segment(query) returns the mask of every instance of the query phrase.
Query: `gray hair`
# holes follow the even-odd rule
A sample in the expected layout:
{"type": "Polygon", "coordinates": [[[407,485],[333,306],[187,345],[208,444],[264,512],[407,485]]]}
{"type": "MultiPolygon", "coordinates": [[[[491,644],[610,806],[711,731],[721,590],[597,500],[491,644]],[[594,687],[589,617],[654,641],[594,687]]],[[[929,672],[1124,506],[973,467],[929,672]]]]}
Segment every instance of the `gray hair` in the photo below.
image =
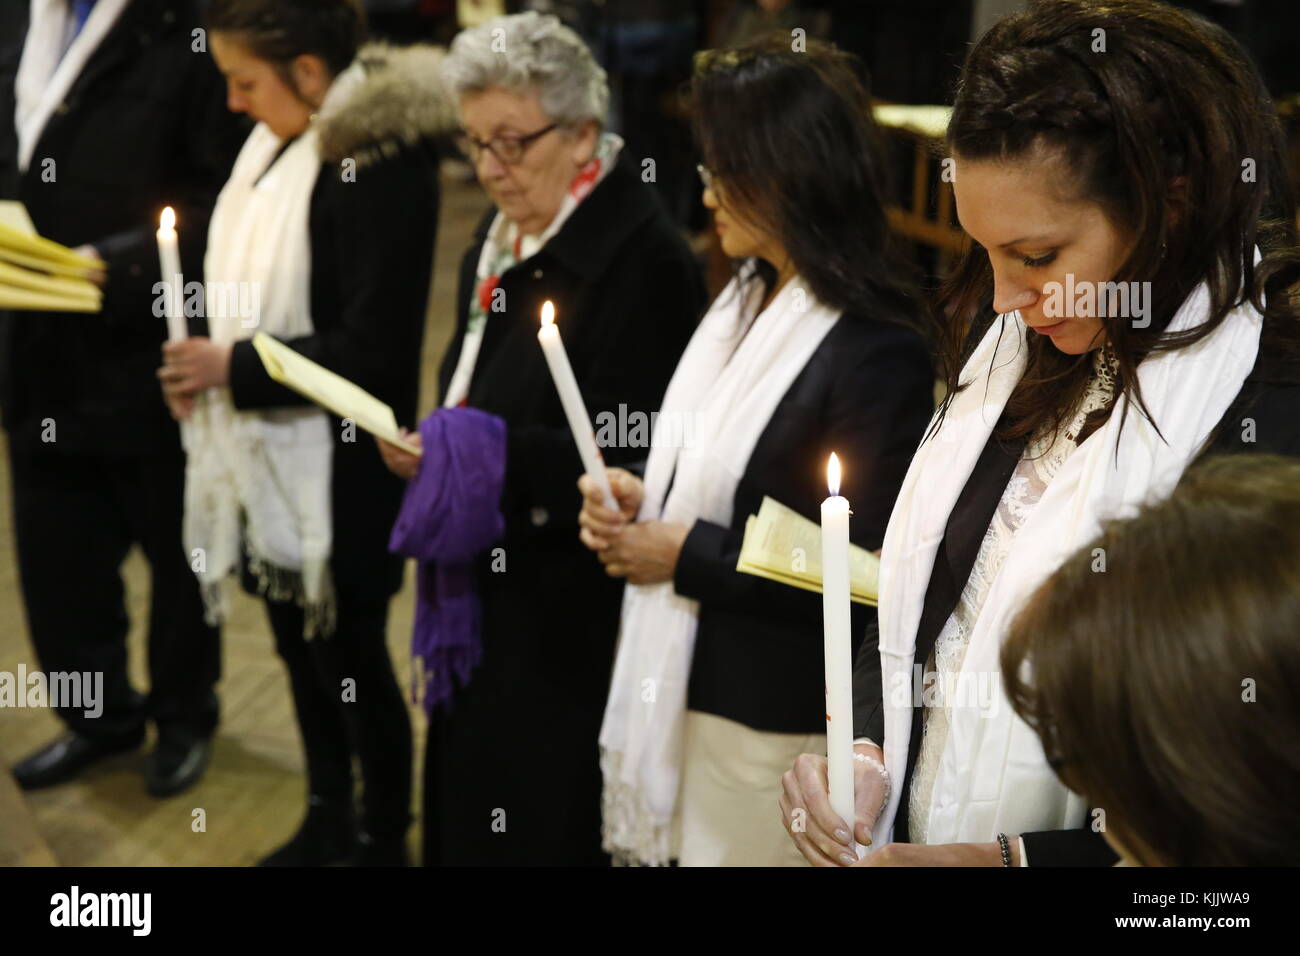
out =
{"type": "Polygon", "coordinates": [[[537,91],[542,108],[550,119],[560,124],[578,124],[592,119],[603,127],[607,117],[609,93],[605,72],[580,37],[553,16],[530,12],[495,18],[456,35],[443,66],[444,78],[455,96],[497,88],[523,93],[537,91]]]}

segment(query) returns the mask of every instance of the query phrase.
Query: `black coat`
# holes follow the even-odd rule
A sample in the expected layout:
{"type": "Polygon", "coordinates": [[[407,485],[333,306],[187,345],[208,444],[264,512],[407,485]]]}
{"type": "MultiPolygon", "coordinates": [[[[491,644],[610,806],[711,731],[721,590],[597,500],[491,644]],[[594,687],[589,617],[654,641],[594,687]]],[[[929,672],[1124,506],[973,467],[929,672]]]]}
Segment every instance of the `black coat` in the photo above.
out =
{"type": "Polygon", "coordinates": [[[166,410],[156,375],[167,324],[153,314],[153,286],[160,278],[155,234],[159,213],[166,204],[176,207],[185,281],[200,280],[209,216],[216,196],[250,127],[245,119],[226,112],[224,82],[207,54],[193,51],[191,31],[199,24],[196,3],[134,0],[96,50],[43,131],[26,175],[18,171],[14,84],[27,27],[28,3],[5,3],[0,16],[0,198],[23,200],[40,234],[70,246],[93,243],[110,266],[102,314],[10,313],[0,318],[0,405],[16,451],[45,449],[84,454],[135,455],[178,446],[178,432],[166,410]],[[51,446],[41,443],[42,420],[55,419],[58,439],[51,446]],[[42,161],[54,159],[55,182],[42,182],[42,161]]]}
{"type": "MultiPolygon", "coordinates": [[[[392,407],[399,422],[414,423],[418,396],[423,336],[440,201],[436,161],[431,147],[421,142],[357,170],[355,181],[344,182],[337,165],[324,163],[310,201],[311,299],[312,335],[285,340],[290,347],[360,386],[392,407]]],[[[406,485],[386,469],[371,436],[358,429],[344,429],[340,419],[330,414],[335,440],[331,491],[333,530],[330,567],[336,588],[372,601],[389,597],[401,587],[404,561],[388,552],[388,540],[406,485]]],[[[271,379],[249,340],[233,346],[229,382],[234,405],[242,411],[308,403],[302,396],[271,379]]]]}
{"type": "MultiPolygon", "coordinates": [[[[483,660],[448,712],[436,712],[429,726],[425,789],[425,860],[427,864],[599,864],[607,861],[600,848],[600,776],[597,741],[612,667],[623,581],[608,578],[597,558],[578,541],[577,516],[582,502],[575,483],[584,470],[537,340],[540,304],[553,299],[563,340],[590,414],[655,411],[706,301],[699,269],[650,189],[624,157],[538,253],[501,275],[505,312],[489,312],[467,404],[499,416],[507,425],[506,476],[501,505],[507,526],[498,551],[481,557],[477,578],[482,607],[483,660]],[[502,811],[504,832],[493,831],[494,812],[502,811]]],[[[461,267],[457,330],[443,361],[439,385],[446,392],[464,341],[478,258],[489,221],[485,220],[461,267]]],[[[644,457],[644,448],[609,448],[602,453],[610,466],[644,457]]]]}
{"type": "MultiPolygon", "coordinates": [[[[933,371],[921,336],[904,325],[849,314],[833,327],[781,399],[757,442],[737,486],[730,526],[697,520],[684,542],[675,573],[674,590],[701,603],[688,694],[688,706],[765,731],[806,734],[825,731],[824,663],[821,596],[736,571],[747,516],[758,512],[763,496],[769,496],[819,523],[821,502],[827,497],[826,461],[836,451],[845,472],[841,493],[851,503],[850,539],[873,552],[880,547],[896,495],[933,409],[933,371]]],[[[875,609],[852,604],[854,645],[875,617],[875,609]]]]}
{"type": "MultiPolygon", "coordinates": [[[[915,660],[927,660],[939,634],[958,603],[991,520],[1027,442],[1004,443],[990,439],[954,507],[936,557],[918,626],[915,660]]],[[[1236,398],[1214,430],[1201,456],[1238,453],[1269,453],[1300,456],[1300,364],[1278,360],[1263,342],[1254,368],[1236,398]],[[1253,431],[1244,423],[1253,419],[1253,431]]],[[[1022,834],[1030,865],[1108,865],[1117,859],[1099,834],[1087,829],[1022,834]]],[[[857,735],[883,741],[882,682],[877,629],[872,626],[859,650],[854,676],[855,728],[857,735]]],[[[908,838],[908,798],[922,731],[923,707],[917,706],[914,713],[908,771],[901,784],[903,797],[895,824],[895,840],[904,841],[908,838]]]]}

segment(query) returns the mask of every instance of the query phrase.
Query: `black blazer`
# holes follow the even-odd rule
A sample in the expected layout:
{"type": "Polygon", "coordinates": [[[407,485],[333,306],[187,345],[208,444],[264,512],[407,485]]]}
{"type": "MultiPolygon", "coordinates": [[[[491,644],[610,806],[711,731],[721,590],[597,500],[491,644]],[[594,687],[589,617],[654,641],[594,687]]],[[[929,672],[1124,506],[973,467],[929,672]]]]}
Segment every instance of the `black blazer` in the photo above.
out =
{"type": "MultiPolygon", "coordinates": [[[[449,712],[436,712],[429,726],[426,789],[426,862],[607,865],[600,843],[601,784],[597,740],[609,686],[623,586],[578,539],[581,462],[537,339],[540,305],[549,297],[557,306],[557,324],[590,415],[655,412],[706,301],[701,271],[655,195],[626,154],[539,252],[500,275],[505,311],[488,313],[467,404],[503,419],[507,436],[505,481],[500,506],[505,519],[504,536],[475,563],[482,610],[483,659],[449,712]],[[509,835],[463,824],[483,807],[514,807],[509,835]],[[538,788],[534,782],[545,777],[565,781],[559,788],[538,788]],[[494,755],[515,749],[508,767],[494,755]]],[[[441,365],[440,392],[445,394],[463,347],[477,263],[492,211],[461,264],[457,330],[441,365]]],[[[610,465],[625,464],[645,455],[644,447],[605,447],[602,454],[610,465]]]]}
{"type": "MultiPolygon", "coordinates": [[[[938,635],[955,608],[968,579],[985,534],[1026,443],[1002,444],[990,438],[951,514],[926,593],[916,640],[916,661],[927,660],[938,635]]],[[[1254,452],[1300,456],[1300,366],[1288,360],[1279,360],[1264,341],[1253,370],[1234,401],[1212,433],[1202,455],[1254,452]]],[[[1100,834],[1087,829],[1022,834],[1030,865],[1109,865],[1117,859],[1100,834]]],[[[854,676],[855,733],[881,742],[884,736],[878,630],[873,624],[859,649],[854,676]]],[[[903,797],[895,824],[895,840],[906,841],[908,834],[908,795],[921,737],[924,707],[914,709],[908,772],[901,784],[903,797]]],[[[972,332],[969,341],[978,342],[982,329],[972,332]]]]}
{"type": "MultiPolygon", "coordinates": [[[[478,579],[483,608],[484,662],[468,687],[471,695],[494,687],[514,700],[514,709],[502,718],[517,726],[534,722],[537,708],[555,711],[557,692],[563,695],[572,732],[584,734],[603,711],[616,642],[623,581],[608,577],[598,559],[579,541],[577,519],[582,500],[576,484],[584,469],[537,338],[540,307],[548,298],[556,305],[556,321],[589,414],[657,411],[672,373],[705,305],[705,290],[699,268],[653,192],[625,154],[540,251],[499,276],[505,311],[488,313],[467,404],[504,419],[507,435],[505,483],[500,504],[506,527],[499,544],[508,572],[500,574],[491,550],[480,558],[478,579]]],[[[459,358],[468,322],[469,296],[476,293],[476,265],[495,210],[488,213],[461,264],[457,329],[440,368],[440,394],[445,394],[459,358]]],[[[607,465],[625,465],[646,455],[644,448],[611,446],[601,449],[607,465]]],[[[573,739],[564,748],[594,747],[592,739],[573,739]]]]}
{"type": "MultiPolygon", "coordinates": [[[[352,381],[392,407],[399,422],[415,423],[423,336],[440,201],[436,161],[431,147],[423,142],[400,149],[392,145],[385,159],[357,169],[355,182],[344,182],[337,165],[324,163],[310,200],[311,287],[310,310],[315,333],[285,341],[289,346],[352,381]]],[[[388,540],[406,484],[387,470],[371,436],[357,429],[346,431],[331,413],[331,425],[335,440],[331,494],[333,525],[331,568],[336,588],[370,601],[384,600],[401,588],[404,559],[388,553],[388,540]]],[[[229,381],[234,405],[243,410],[310,404],[305,398],[270,378],[250,341],[241,341],[232,348],[229,381]]]]}
{"type": "Polygon", "coordinates": [[[9,313],[0,318],[0,399],[13,450],[115,455],[179,453],[178,432],[165,407],[156,375],[167,324],[152,313],[159,267],[155,236],[159,212],[166,204],[177,208],[186,281],[200,280],[210,210],[251,124],[226,110],[224,82],[208,54],[193,52],[191,31],[200,23],[196,4],[187,0],[133,0],[91,58],[45,126],[26,174],[18,172],[14,82],[26,34],[29,3],[0,3],[0,198],[23,200],[40,234],[70,246],[93,243],[110,266],[102,314],[9,313]],[[57,441],[49,446],[40,441],[41,421],[49,416],[57,422],[57,441]],[[44,159],[53,159],[54,182],[43,181],[44,159]]]}
{"type": "MultiPolygon", "coordinates": [[[[769,496],[819,523],[821,502],[828,496],[825,466],[830,452],[837,452],[845,470],[841,493],[851,504],[850,538],[868,551],[880,548],[895,497],[933,409],[933,371],[922,337],[911,328],[874,317],[846,314],[831,330],[782,398],[757,442],[736,489],[730,526],[696,520],[683,546],[673,580],[677,593],[700,601],[699,620],[688,693],[688,706],[764,731],[811,734],[825,729],[824,673],[821,596],[736,571],[747,516],[758,512],[763,496],[769,496]]],[[[875,617],[875,609],[852,604],[854,643],[875,617]]]]}

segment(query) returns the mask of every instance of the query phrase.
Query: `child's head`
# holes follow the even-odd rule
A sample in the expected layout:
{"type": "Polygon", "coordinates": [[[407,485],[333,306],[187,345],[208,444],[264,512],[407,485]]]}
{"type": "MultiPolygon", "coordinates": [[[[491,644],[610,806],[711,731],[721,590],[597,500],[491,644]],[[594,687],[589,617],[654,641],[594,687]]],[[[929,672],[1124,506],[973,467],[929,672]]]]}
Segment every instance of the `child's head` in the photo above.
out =
{"type": "Polygon", "coordinates": [[[1300,859],[1300,831],[1295,812],[1300,793],[1300,461],[1270,456],[1231,456],[1210,460],[1192,469],[1168,500],[1145,508],[1133,518],[1109,523],[1098,538],[1070,558],[1037,590],[1016,620],[1001,658],[1009,698],[1019,715],[1037,730],[1049,761],[1067,786],[1088,798],[1110,844],[1128,860],[1147,865],[1291,865],[1300,859]]]}

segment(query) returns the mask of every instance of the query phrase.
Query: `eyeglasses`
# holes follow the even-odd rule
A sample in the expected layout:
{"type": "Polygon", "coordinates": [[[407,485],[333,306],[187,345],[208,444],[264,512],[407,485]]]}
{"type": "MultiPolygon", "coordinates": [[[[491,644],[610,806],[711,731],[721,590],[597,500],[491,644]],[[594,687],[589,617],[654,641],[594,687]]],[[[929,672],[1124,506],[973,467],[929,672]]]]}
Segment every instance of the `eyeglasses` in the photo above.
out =
{"type": "Polygon", "coordinates": [[[705,189],[713,191],[717,197],[721,195],[720,185],[712,171],[702,164],[697,164],[697,172],[705,189]]]}
{"type": "Polygon", "coordinates": [[[477,162],[483,150],[488,150],[505,165],[516,165],[521,161],[528,146],[545,134],[557,128],[560,123],[553,123],[535,132],[521,137],[499,136],[487,141],[480,141],[462,130],[456,138],[456,145],[472,162],[477,162]]]}

